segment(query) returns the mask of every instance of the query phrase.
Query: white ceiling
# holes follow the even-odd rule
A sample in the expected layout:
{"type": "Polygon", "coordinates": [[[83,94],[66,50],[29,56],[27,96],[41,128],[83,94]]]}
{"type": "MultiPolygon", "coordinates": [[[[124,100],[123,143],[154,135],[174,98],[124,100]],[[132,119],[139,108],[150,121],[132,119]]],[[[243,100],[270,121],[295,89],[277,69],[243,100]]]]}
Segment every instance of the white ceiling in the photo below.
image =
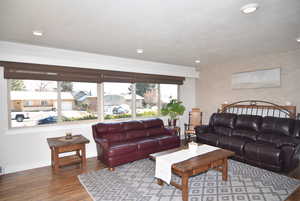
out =
{"type": "Polygon", "coordinates": [[[292,50],[300,48],[300,43],[296,43],[296,38],[300,36],[300,0],[259,0],[253,1],[245,0],[126,0],[14,0],[0,0],[0,40],[12,41],[37,45],[68,49],[131,58],[189,66],[195,66],[194,60],[200,59],[201,63],[196,65],[201,65],[224,62],[238,58],[251,57],[259,55],[292,50]],[[240,9],[244,4],[256,2],[261,6],[256,13],[246,15],[241,13],[240,9]],[[32,36],[32,30],[42,30],[45,34],[41,37],[32,36]],[[136,54],[136,48],[144,48],[144,54],[136,54]]]}

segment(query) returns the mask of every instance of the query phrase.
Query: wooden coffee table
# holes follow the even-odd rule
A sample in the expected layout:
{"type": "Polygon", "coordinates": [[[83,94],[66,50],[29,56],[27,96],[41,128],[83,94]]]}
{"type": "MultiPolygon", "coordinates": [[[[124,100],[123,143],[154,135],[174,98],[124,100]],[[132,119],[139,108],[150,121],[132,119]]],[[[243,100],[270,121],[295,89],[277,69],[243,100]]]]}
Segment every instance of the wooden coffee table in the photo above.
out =
{"type": "MultiPolygon", "coordinates": [[[[189,177],[202,173],[211,169],[214,169],[218,171],[222,172],[222,179],[227,182],[228,174],[228,158],[234,155],[234,152],[222,149],[220,149],[201,155],[192,158],[172,165],[172,173],[174,173],[181,177],[182,179],[181,185],[173,181],[169,183],[182,191],[182,201],[188,201],[188,191],[189,193],[188,185],[188,181],[189,177]]],[[[175,152],[187,148],[185,147],[182,147],[174,149],[156,153],[150,155],[151,158],[155,160],[156,157],[175,152]]],[[[163,185],[164,182],[160,179],[158,179],[157,182],[159,185],[163,185]]],[[[199,148],[201,149],[201,144],[199,148]]]]}

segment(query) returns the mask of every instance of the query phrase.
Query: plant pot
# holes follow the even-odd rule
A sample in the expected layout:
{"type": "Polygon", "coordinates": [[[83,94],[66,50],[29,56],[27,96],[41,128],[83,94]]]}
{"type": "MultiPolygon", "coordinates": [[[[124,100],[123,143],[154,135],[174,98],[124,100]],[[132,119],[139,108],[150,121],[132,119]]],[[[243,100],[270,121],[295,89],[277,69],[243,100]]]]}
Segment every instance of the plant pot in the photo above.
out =
{"type": "Polygon", "coordinates": [[[168,126],[171,127],[172,126],[172,122],[171,119],[168,119],[168,126]]]}
{"type": "Polygon", "coordinates": [[[173,119],[173,127],[177,127],[176,126],[177,119],[173,119]]]}

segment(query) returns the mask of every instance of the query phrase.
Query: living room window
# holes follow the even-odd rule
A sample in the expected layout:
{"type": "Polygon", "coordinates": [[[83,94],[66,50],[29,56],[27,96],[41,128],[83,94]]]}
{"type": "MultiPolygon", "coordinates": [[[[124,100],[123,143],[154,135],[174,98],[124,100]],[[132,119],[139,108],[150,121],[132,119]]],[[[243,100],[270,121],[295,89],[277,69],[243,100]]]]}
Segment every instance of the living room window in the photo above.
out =
{"type": "Polygon", "coordinates": [[[63,81],[59,82],[60,86],[60,94],[61,116],[61,121],[71,121],[88,120],[97,119],[97,111],[98,104],[97,85],[96,83],[78,82],[68,82],[63,81]]]}
{"type": "Polygon", "coordinates": [[[104,119],[108,120],[112,119],[116,119],[131,118],[132,116],[132,84],[128,83],[121,83],[105,82],[104,85],[104,119]]]}
{"type": "Polygon", "coordinates": [[[56,123],[57,113],[57,103],[58,99],[57,82],[55,81],[28,80],[20,80],[14,79],[9,81],[10,91],[10,124],[12,128],[21,127],[27,127],[39,125],[44,124],[51,124],[56,123]]]}
{"type": "Polygon", "coordinates": [[[139,102],[137,101],[136,104],[136,116],[139,117],[145,117],[158,116],[159,106],[159,89],[158,84],[148,83],[136,83],[136,100],[137,100],[141,100],[139,102]]]}
{"type": "Polygon", "coordinates": [[[83,82],[49,81],[39,80],[23,80],[9,79],[10,114],[11,118],[10,123],[10,128],[23,127],[30,127],[38,125],[51,124],[55,124],[59,122],[70,122],[86,120],[107,120],[130,119],[138,118],[159,116],[159,111],[161,107],[172,99],[178,99],[178,85],[176,84],[128,83],[105,82],[102,84],[83,82]],[[99,91],[99,86],[103,86],[103,92],[99,91]],[[103,108],[99,110],[102,104],[97,100],[101,100],[103,104],[103,108]]]}

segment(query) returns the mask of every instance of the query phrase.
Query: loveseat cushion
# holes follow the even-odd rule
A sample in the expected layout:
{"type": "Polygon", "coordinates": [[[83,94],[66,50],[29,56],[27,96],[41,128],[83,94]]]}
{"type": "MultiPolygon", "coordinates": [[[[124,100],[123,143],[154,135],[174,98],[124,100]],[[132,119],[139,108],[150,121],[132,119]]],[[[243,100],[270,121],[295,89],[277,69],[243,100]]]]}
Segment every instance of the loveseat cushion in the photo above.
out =
{"type": "Polygon", "coordinates": [[[271,165],[277,166],[281,166],[282,160],[282,154],[280,149],[275,147],[273,144],[262,142],[254,142],[252,143],[247,143],[244,148],[244,154],[246,158],[252,160],[252,161],[256,161],[264,163],[267,163],[271,165]]]}
{"type": "Polygon", "coordinates": [[[300,139],[300,120],[295,120],[295,123],[293,136],[300,139]]]}
{"type": "Polygon", "coordinates": [[[262,125],[262,119],[264,119],[260,116],[250,115],[238,115],[237,118],[235,127],[236,129],[245,130],[253,131],[258,132],[260,131],[261,123],[262,125]]]}
{"type": "Polygon", "coordinates": [[[264,117],[261,129],[261,132],[264,133],[280,134],[288,136],[292,136],[293,134],[295,120],[287,118],[269,117],[264,117]]]}
{"type": "Polygon", "coordinates": [[[159,128],[164,126],[162,125],[164,125],[162,120],[160,119],[148,119],[146,120],[142,120],[140,121],[144,124],[145,128],[159,128]]]}
{"type": "Polygon", "coordinates": [[[213,146],[217,146],[219,142],[219,135],[218,135],[214,133],[205,133],[197,135],[197,142],[198,142],[211,145],[213,146]]]}
{"type": "Polygon", "coordinates": [[[138,151],[138,146],[136,142],[126,141],[121,141],[123,142],[118,142],[110,143],[111,146],[110,147],[108,151],[108,156],[117,156],[124,155],[136,152],[138,151]]]}
{"type": "Polygon", "coordinates": [[[256,141],[257,137],[259,134],[259,133],[255,131],[249,130],[235,129],[237,130],[233,130],[232,135],[233,136],[241,137],[246,138],[251,140],[256,141]]]}

